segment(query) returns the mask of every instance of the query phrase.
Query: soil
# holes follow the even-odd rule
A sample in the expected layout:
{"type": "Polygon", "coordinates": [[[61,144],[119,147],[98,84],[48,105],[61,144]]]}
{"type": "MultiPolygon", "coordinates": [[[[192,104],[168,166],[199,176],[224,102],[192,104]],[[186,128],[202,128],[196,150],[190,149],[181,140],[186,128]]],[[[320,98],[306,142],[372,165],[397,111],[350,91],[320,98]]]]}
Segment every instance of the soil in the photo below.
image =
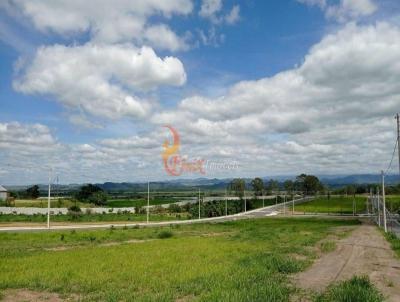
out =
{"type": "Polygon", "coordinates": [[[10,289],[2,292],[2,297],[1,301],[6,302],[53,302],[78,301],[80,297],[74,296],[67,298],[61,298],[59,294],[54,293],[34,291],[26,289],[10,289]]]}
{"type": "Polygon", "coordinates": [[[388,301],[396,302],[400,301],[400,262],[388,243],[378,229],[372,225],[364,224],[357,228],[346,238],[336,241],[336,250],[324,255],[320,258],[307,270],[296,275],[294,279],[297,286],[306,290],[310,290],[320,292],[324,291],[326,287],[335,282],[349,279],[356,275],[368,275],[370,279],[385,296],[388,301]]]}

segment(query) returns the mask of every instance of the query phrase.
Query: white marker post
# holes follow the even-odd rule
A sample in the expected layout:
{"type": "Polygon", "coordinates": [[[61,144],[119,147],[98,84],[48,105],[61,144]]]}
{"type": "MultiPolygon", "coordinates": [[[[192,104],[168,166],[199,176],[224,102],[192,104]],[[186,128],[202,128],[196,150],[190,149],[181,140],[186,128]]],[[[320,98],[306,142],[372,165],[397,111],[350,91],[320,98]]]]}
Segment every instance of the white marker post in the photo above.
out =
{"type": "Polygon", "coordinates": [[[147,204],[147,225],[149,222],[149,214],[150,198],[150,194],[149,185],[149,181],[148,183],[148,189],[147,204]]]}
{"type": "Polygon", "coordinates": [[[383,211],[383,221],[385,234],[387,231],[386,214],[385,196],[385,183],[384,179],[385,179],[384,171],[382,171],[382,193],[383,211]]]}

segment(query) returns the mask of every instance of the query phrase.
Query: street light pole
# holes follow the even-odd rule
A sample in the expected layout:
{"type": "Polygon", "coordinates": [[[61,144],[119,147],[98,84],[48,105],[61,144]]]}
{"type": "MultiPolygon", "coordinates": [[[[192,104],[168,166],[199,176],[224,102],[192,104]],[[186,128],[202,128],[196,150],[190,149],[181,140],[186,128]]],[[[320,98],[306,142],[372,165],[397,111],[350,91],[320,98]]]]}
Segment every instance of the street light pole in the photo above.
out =
{"type": "Polygon", "coordinates": [[[386,214],[385,196],[385,183],[384,179],[385,179],[384,171],[382,171],[382,193],[383,211],[383,218],[384,228],[385,234],[387,231],[386,214]]]}
{"type": "Polygon", "coordinates": [[[50,201],[51,195],[51,171],[49,172],[49,176],[48,193],[48,201],[47,218],[47,228],[50,229],[50,209],[51,205],[50,201]]]}
{"type": "Polygon", "coordinates": [[[378,224],[380,228],[381,225],[381,221],[380,216],[381,218],[380,211],[380,195],[379,186],[377,189],[377,199],[378,215],[378,224]]]}
{"type": "Polygon", "coordinates": [[[147,202],[147,223],[149,223],[149,212],[150,208],[149,210],[150,202],[150,194],[149,185],[149,181],[148,183],[148,187],[147,202]]]}
{"type": "Polygon", "coordinates": [[[198,212],[199,210],[198,214],[198,218],[200,221],[201,217],[201,205],[200,201],[201,197],[201,192],[199,187],[199,194],[198,201],[199,199],[198,204],[198,212]]]}
{"type": "Polygon", "coordinates": [[[225,216],[227,216],[228,215],[227,210],[227,191],[225,188],[225,216]]]}

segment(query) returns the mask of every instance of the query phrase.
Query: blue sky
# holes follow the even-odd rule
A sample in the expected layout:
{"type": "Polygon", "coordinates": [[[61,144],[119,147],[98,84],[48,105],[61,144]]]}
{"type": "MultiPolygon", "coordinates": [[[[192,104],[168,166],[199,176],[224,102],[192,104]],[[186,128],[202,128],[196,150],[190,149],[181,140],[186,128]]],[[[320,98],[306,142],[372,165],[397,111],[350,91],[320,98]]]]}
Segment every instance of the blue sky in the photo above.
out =
{"type": "Polygon", "coordinates": [[[201,158],[210,163],[238,163],[234,170],[208,169],[205,175],[184,172],[180,177],[213,177],[285,175],[303,172],[320,174],[377,172],[390,158],[394,135],[392,121],[400,103],[394,83],[400,78],[396,66],[399,37],[399,5],[396,1],[356,0],[302,0],[272,1],[174,0],[164,3],[151,0],[143,0],[133,4],[129,1],[101,1],[94,6],[88,1],[43,1],[6,0],[0,6],[0,184],[43,182],[50,168],[65,182],[110,181],[134,181],[146,179],[172,179],[162,168],[161,152],[164,139],[172,137],[161,125],[170,124],[178,130],[182,138],[181,155],[190,159],[201,158]]]}

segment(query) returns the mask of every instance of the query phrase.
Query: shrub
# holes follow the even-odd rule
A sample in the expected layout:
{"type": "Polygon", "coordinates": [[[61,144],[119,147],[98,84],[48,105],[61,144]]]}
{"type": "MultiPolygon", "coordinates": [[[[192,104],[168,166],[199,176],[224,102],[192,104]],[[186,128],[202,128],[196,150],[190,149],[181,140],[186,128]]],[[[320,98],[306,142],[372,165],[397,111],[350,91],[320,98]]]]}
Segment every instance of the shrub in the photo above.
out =
{"type": "Polygon", "coordinates": [[[70,212],[81,212],[81,208],[79,206],[75,205],[74,205],[68,208],[69,213],[70,212]]]}
{"type": "Polygon", "coordinates": [[[384,301],[382,294],[380,293],[370,281],[368,276],[356,276],[352,278],[352,279],[338,283],[332,286],[323,294],[316,299],[317,302],[345,302],[349,301],[354,302],[379,302],[384,301]]]}
{"type": "Polygon", "coordinates": [[[76,205],[74,205],[69,208],[68,209],[68,215],[70,215],[72,219],[76,219],[83,214],[82,213],[82,212],[80,207],[76,205]]]}
{"type": "Polygon", "coordinates": [[[160,233],[158,233],[157,237],[160,239],[165,239],[173,237],[173,233],[171,231],[167,230],[165,230],[161,231],[160,233]]]}
{"type": "Polygon", "coordinates": [[[182,207],[176,204],[170,204],[168,208],[169,212],[174,213],[181,213],[182,211],[182,207]]]}

